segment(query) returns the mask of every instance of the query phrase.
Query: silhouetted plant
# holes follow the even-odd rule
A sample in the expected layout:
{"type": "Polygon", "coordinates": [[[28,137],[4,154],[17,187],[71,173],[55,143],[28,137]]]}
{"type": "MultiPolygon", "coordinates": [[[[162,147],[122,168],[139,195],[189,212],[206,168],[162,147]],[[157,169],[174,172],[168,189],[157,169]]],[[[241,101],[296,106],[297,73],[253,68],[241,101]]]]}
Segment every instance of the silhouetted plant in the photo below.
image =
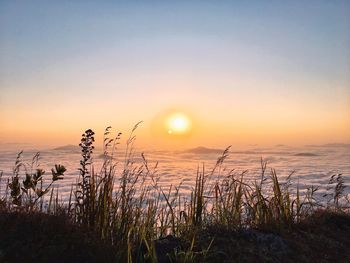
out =
{"type": "Polygon", "coordinates": [[[78,189],[76,190],[77,212],[78,221],[82,222],[83,224],[88,225],[93,224],[93,220],[91,217],[92,213],[91,208],[92,208],[91,203],[92,199],[91,192],[91,185],[90,178],[91,180],[90,171],[92,160],[91,156],[94,148],[93,144],[95,140],[94,137],[94,133],[91,129],[87,129],[82,136],[81,142],[79,145],[81,148],[82,155],[82,159],[80,162],[81,167],[79,168],[81,179],[78,184],[78,189]]]}
{"type": "Polygon", "coordinates": [[[339,201],[343,195],[346,187],[345,184],[344,179],[342,176],[342,174],[335,174],[331,176],[331,177],[328,184],[327,191],[331,193],[324,194],[323,197],[330,197],[329,201],[328,199],[328,203],[329,205],[332,200],[335,208],[336,209],[338,209],[342,207],[339,205],[339,201]]]}
{"type": "Polygon", "coordinates": [[[21,187],[20,188],[19,177],[19,172],[22,165],[23,167],[23,163],[21,161],[21,156],[23,152],[22,150],[21,152],[19,152],[16,158],[15,165],[13,171],[13,175],[11,179],[11,183],[9,183],[9,189],[11,190],[10,194],[12,199],[12,204],[16,205],[17,206],[21,206],[22,202],[21,187]]]}
{"type": "Polygon", "coordinates": [[[55,165],[55,168],[52,169],[52,179],[50,183],[45,187],[43,185],[43,176],[46,172],[44,170],[39,168],[34,169],[38,164],[40,153],[35,154],[32,160],[30,167],[27,167],[21,160],[22,151],[17,156],[15,164],[13,171],[13,175],[8,185],[10,191],[10,195],[12,199],[12,204],[18,208],[28,210],[32,210],[37,208],[36,206],[39,200],[41,201],[40,210],[44,209],[43,208],[43,196],[49,192],[52,186],[55,181],[60,180],[64,178],[64,173],[67,169],[62,165],[55,165]],[[21,166],[25,171],[25,179],[20,184],[20,172],[21,166]]]}
{"type": "MultiPolygon", "coordinates": [[[[66,170],[66,168],[64,166],[60,165],[55,165],[55,168],[52,168],[52,181],[62,180],[64,175],[64,173],[66,170]]],[[[38,173],[40,172],[38,169],[38,173]]],[[[38,176],[42,177],[40,175],[40,174],[38,176]]]]}

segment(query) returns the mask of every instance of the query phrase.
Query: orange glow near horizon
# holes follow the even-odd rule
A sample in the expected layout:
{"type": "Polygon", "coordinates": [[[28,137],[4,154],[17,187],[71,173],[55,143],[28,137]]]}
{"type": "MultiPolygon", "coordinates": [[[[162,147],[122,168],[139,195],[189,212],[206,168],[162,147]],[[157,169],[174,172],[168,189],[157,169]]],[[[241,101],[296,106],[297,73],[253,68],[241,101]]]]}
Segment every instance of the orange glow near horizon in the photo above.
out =
{"type": "Polygon", "coordinates": [[[215,147],[224,147],[230,145],[244,145],[255,144],[264,145],[287,144],[294,145],[336,143],[340,142],[349,143],[349,130],[350,124],[348,120],[346,111],[340,112],[337,118],[332,118],[333,114],[327,116],[327,112],[317,118],[313,115],[309,116],[302,114],[303,110],[299,109],[294,110],[294,115],[279,111],[270,111],[270,115],[264,116],[253,111],[241,112],[232,105],[232,114],[220,115],[221,110],[213,105],[212,110],[201,114],[197,108],[175,107],[155,114],[154,110],[144,111],[137,111],[122,115],[123,119],[114,117],[110,115],[98,115],[98,107],[94,108],[92,114],[85,116],[77,110],[69,112],[63,109],[59,112],[49,114],[44,111],[35,111],[25,114],[17,114],[19,111],[6,115],[2,122],[8,124],[2,127],[0,134],[0,143],[14,142],[29,143],[36,145],[51,145],[58,146],[68,144],[78,144],[83,131],[89,128],[93,129],[96,134],[97,141],[102,138],[105,127],[111,125],[114,131],[123,133],[122,139],[127,137],[134,124],[138,121],[137,117],[141,115],[145,116],[142,123],[135,133],[137,137],[136,147],[175,149],[200,146],[215,147]]]}

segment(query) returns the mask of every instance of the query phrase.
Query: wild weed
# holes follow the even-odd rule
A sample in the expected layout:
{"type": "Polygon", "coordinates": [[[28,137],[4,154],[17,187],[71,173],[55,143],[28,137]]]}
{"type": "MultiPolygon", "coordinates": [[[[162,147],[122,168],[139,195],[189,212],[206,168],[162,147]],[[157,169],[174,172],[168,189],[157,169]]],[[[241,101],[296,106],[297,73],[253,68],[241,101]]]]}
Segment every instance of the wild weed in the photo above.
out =
{"type": "MultiPolygon", "coordinates": [[[[16,209],[20,210],[31,211],[38,210],[43,211],[44,197],[51,189],[53,192],[53,183],[64,178],[64,174],[67,169],[62,165],[56,164],[51,170],[52,177],[51,178],[51,182],[44,186],[43,175],[44,177],[45,171],[37,166],[39,166],[38,164],[40,155],[39,153],[35,154],[29,167],[24,163],[23,163],[21,159],[22,151],[17,156],[14,167],[13,171],[13,175],[8,183],[8,187],[10,190],[11,201],[10,204],[16,209]],[[25,177],[21,184],[20,179],[20,172],[23,168],[25,177]]],[[[7,190],[4,197],[7,198],[7,190]]]]}

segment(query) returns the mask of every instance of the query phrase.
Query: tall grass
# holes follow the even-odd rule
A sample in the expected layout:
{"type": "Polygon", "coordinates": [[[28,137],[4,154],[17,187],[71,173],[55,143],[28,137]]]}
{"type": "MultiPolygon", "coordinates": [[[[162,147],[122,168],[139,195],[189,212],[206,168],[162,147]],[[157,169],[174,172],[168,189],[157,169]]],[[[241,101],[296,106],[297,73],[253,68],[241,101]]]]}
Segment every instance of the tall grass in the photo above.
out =
{"type": "Polygon", "coordinates": [[[229,154],[229,147],[224,150],[213,169],[207,171],[204,165],[198,167],[195,182],[189,197],[181,195],[181,184],[167,189],[159,185],[159,178],[156,173],[157,165],[150,167],[144,154],[142,154],[142,164],[135,164],[134,159],[134,148],[136,124],[127,141],[124,157],[120,164],[115,158],[116,150],[119,145],[121,133],[111,138],[111,127],[107,127],[104,134],[104,162],[97,172],[93,164],[94,132],[89,129],[82,136],[80,145],[82,157],[79,170],[79,178],[71,191],[68,203],[59,204],[59,194],[53,183],[64,178],[65,167],[57,164],[51,171],[51,178],[48,182],[44,181],[45,171],[38,168],[39,154],[34,156],[30,165],[25,165],[21,160],[22,151],[16,158],[12,176],[7,183],[0,204],[0,209],[44,212],[51,213],[64,213],[75,223],[97,234],[100,239],[116,248],[117,257],[120,262],[157,262],[155,240],[170,235],[184,239],[186,245],[169,253],[169,259],[175,262],[203,261],[210,247],[200,250],[196,248],[197,233],[209,226],[218,226],[233,230],[245,228],[288,229],[320,207],[349,212],[349,199],[344,193],[345,185],[341,174],[333,176],[329,183],[335,187],[329,189],[331,197],[325,205],[314,196],[318,188],[310,187],[306,194],[301,194],[299,187],[292,193],[290,189],[292,173],[281,183],[274,169],[268,170],[267,162],[261,160],[261,167],[259,179],[250,182],[245,179],[246,171],[238,174],[234,170],[224,175],[222,167],[229,154]],[[122,171],[118,172],[117,165],[122,165],[122,171]],[[24,181],[20,176],[24,171],[24,181]]]}

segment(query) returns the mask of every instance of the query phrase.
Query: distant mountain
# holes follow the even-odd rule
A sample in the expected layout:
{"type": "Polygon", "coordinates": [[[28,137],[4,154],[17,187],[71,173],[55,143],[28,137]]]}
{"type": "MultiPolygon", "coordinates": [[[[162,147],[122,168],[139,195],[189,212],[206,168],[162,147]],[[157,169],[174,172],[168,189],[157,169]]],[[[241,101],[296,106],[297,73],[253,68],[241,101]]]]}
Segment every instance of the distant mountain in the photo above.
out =
{"type": "Polygon", "coordinates": [[[313,145],[307,145],[305,146],[314,147],[342,147],[346,148],[350,147],[350,144],[346,143],[327,143],[329,144],[313,145]]]}
{"type": "Polygon", "coordinates": [[[184,152],[188,153],[203,154],[219,154],[223,152],[223,150],[221,149],[210,148],[199,146],[201,147],[198,147],[186,150],[184,152]]]}
{"type": "Polygon", "coordinates": [[[311,157],[320,156],[318,154],[306,152],[304,153],[297,153],[293,155],[296,156],[307,157],[311,157]]]}
{"type": "Polygon", "coordinates": [[[53,150],[64,151],[76,151],[74,152],[80,151],[80,147],[76,145],[74,145],[68,144],[70,145],[66,145],[54,148],[53,150]]]}
{"type": "Polygon", "coordinates": [[[329,144],[325,144],[322,146],[327,147],[350,147],[350,144],[344,143],[331,143],[329,144]]]}

